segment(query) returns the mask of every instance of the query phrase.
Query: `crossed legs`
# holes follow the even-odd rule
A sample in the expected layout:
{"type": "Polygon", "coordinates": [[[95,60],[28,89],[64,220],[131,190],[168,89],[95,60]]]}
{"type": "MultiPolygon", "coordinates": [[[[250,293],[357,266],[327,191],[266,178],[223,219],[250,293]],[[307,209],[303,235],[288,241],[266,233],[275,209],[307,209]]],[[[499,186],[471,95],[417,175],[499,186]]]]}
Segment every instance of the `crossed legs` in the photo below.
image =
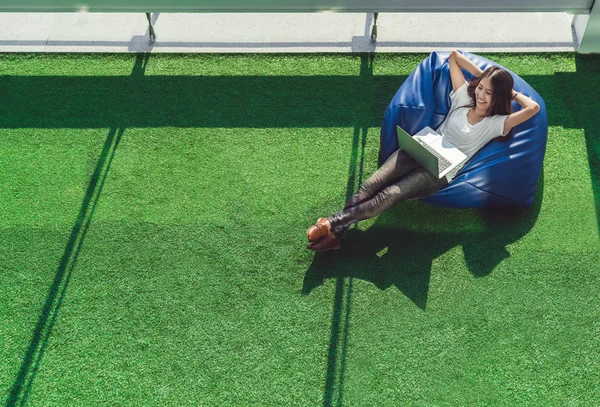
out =
{"type": "Polygon", "coordinates": [[[445,178],[439,179],[420,166],[409,156],[404,151],[396,150],[377,171],[362,184],[356,194],[352,196],[343,209],[326,219],[323,218],[306,232],[312,244],[307,248],[315,250],[327,250],[333,248],[339,248],[339,236],[352,224],[365,219],[375,217],[396,204],[406,200],[422,198],[431,195],[448,184],[445,178]],[[324,239],[321,245],[319,239],[324,239]],[[311,241],[311,231],[313,236],[311,241]]]}

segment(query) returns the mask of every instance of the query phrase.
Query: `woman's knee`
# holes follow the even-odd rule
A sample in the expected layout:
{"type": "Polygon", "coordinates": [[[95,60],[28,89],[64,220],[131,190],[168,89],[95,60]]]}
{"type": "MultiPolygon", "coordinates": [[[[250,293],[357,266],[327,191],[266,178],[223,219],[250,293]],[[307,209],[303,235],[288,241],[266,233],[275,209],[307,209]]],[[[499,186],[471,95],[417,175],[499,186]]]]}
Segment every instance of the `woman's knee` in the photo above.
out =
{"type": "Polygon", "coordinates": [[[396,184],[395,184],[399,189],[403,191],[403,199],[419,199],[434,194],[446,185],[448,184],[445,178],[439,179],[423,168],[420,167],[410,173],[396,184]]]}
{"type": "Polygon", "coordinates": [[[402,201],[402,192],[397,186],[393,185],[383,189],[374,196],[369,202],[369,204],[365,211],[369,218],[376,216],[398,203],[402,201]]]}

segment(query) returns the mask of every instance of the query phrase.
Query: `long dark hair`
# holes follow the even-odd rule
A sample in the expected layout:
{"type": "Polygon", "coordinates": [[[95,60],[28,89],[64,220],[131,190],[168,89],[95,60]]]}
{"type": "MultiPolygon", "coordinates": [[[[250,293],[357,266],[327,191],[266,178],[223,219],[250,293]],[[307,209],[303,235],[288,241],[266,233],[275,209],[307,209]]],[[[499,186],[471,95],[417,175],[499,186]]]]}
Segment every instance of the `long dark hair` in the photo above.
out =
{"type": "MultiPolygon", "coordinates": [[[[473,107],[475,103],[475,91],[482,79],[488,77],[493,88],[492,101],[488,114],[489,116],[500,115],[508,115],[512,113],[511,102],[512,104],[512,92],[514,85],[514,81],[512,76],[508,71],[496,66],[490,66],[478,77],[471,81],[468,86],[467,92],[472,101],[469,107],[473,107]]],[[[507,135],[496,138],[496,140],[508,140],[513,134],[512,128],[507,135]]]]}

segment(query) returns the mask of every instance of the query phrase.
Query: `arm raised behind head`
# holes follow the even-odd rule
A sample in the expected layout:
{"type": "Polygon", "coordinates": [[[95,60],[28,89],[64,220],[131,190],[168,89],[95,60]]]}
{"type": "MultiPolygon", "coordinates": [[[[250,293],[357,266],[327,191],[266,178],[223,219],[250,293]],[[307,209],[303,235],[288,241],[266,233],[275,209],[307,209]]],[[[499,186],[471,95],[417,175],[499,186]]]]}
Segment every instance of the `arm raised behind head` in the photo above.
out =
{"type": "Polygon", "coordinates": [[[517,112],[512,113],[505,119],[504,124],[504,131],[505,133],[509,131],[514,127],[526,121],[535,115],[540,109],[540,105],[530,98],[520,93],[513,90],[513,98],[523,109],[517,112]]]}
{"type": "Polygon", "coordinates": [[[455,91],[463,85],[466,80],[460,68],[464,69],[475,76],[475,77],[479,77],[483,72],[481,69],[465,56],[461,54],[455,50],[451,50],[449,58],[450,75],[451,77],[453,90],[455,91]]]}

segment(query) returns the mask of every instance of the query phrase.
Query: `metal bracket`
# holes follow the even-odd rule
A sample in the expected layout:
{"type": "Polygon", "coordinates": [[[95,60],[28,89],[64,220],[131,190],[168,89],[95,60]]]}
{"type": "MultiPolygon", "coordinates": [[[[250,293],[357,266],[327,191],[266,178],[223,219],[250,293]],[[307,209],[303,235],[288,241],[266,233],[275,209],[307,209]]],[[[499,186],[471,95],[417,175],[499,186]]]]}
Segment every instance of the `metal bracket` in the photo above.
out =
{"type": "Polygon", "coordinates": [[[147,12],[146,14],[145,12],[148,21],[149,27],[148,25],[149,31],[149,36],[150,44],[154,43],[156,40],[156,36],[154,28],[152,24],[152,18],[151,13],[147,12]]]}
{"type": "Polygon", "coordinates": [[[376,42],[377,36],[377,24],[378,12],[375,12],[374,15],[374,21],[371,32],[371,42],[376,42]]]}

